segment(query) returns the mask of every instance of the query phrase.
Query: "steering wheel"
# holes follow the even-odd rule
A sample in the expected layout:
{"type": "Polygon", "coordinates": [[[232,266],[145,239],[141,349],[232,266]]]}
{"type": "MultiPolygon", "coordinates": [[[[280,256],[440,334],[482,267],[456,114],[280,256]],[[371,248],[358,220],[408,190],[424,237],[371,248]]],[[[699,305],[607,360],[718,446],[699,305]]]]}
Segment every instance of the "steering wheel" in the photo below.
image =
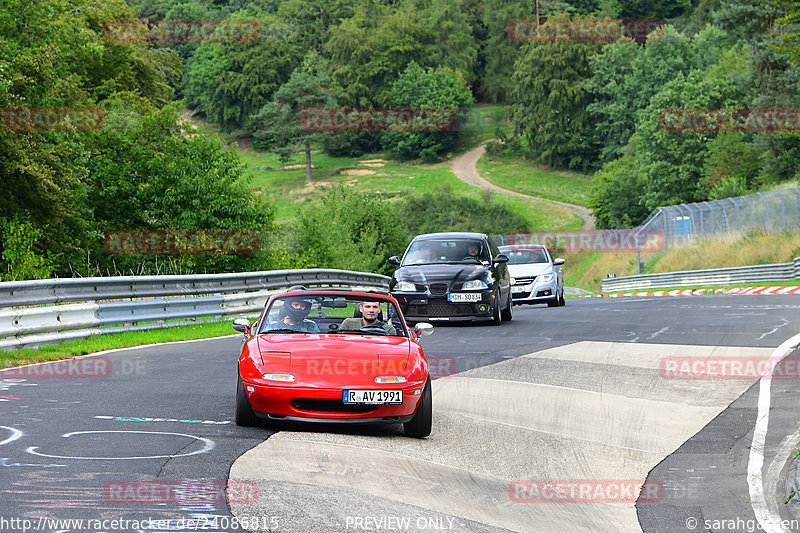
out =
{"type": "Polygon", "coordinates": [[[384,335],[388,335],[389,333],[382,326],[370,324],[369,325],[365,325],[360,328],[360,331],[377,334],[384,335]]]}

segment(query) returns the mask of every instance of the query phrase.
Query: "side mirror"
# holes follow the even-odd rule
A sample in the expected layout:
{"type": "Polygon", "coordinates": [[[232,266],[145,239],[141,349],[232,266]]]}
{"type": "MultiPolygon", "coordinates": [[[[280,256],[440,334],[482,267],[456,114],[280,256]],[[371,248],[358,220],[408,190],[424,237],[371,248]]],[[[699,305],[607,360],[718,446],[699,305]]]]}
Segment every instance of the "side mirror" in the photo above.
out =
{"type": "Polygon", "coordinates": [[[234,320],[232,325],[234,330],[248,335],[251,325],[248,319],[240,318],[234,320]]]}
{"type": "Polygon", "coordinates": [[[554,265],[557,266],[562,265],[565,263],[565,259],[561,258],[556,258],[553,262],[554,265]]]}
{"type": "Polygon", "coordinates": [[[398,265],[398,267],[401,263],[400,259],[396,256],[393,256],[388,259],[388,263],[391,265],[398,265]]]}
{"type": "Polygon", "coordinates": [[[498,254],[493,260],[493,263],[506,263],[510,260],[509,259],[506,255],[502,254],[498,254]]]}
{"type": "Polygon", "coordinates": [[[419,337],[423,337],[432,334],[434,330],[434,326],[429,323],[421,322],[414,325],[414,330],[415,334],[419,337]]]}

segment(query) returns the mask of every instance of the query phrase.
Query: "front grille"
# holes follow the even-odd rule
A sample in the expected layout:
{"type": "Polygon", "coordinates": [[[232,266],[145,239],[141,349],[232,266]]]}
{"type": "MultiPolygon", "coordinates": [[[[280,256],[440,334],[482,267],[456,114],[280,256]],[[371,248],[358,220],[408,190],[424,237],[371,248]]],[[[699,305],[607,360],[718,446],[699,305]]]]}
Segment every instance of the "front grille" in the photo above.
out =
{"type": "Polygon", "coordinates": [[[515,277],[515,285],[526,285],[534,282],[536,278],[535,276],[533,277],[515,277]]]}
{"type": "Polygon", "coordinates": [[[530,291],[526,292],[512,293],[512,299],[522,299],[527,298],[531,295],[530,291]]]}
{"type": "Polygon", "coordinates": [[[448,285],[444,283],[431,283],[430,286],[430,293],[433,295],[442,295],[446,294],[448,289],[448,285]]]}
{"type": "Polygon", "coordinates": [[[427,311],[427,315],[431,317],[445,317],[469,315],[475,314],[474,313],[472,305],[467,303],[450,303],[443,299],[434,299],[432,298],[428,300],[427,311]]]}
{"type": "Polygon", "coordinates": [[[368,412],[373,410],[377,407],[373,405],[345,404],[341,399],[334,400],[330,399],[319,399],[297,398],[292,400],[292,405],[298,409],[313,411],[330,412],[340,412],[359,413],[368,412]]]}

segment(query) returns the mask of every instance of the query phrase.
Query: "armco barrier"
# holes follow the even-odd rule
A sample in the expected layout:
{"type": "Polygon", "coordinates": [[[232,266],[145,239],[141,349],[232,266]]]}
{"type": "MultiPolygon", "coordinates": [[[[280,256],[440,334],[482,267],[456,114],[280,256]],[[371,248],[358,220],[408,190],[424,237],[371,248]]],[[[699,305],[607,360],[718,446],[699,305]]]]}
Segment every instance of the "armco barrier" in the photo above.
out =
{"type": "Polygon", "coordinates": [[[702,285],[715,285],[741,283],[753,283],[767,281],[777,281],[795,279],[800,279],[800,256],[790,263],[724,268],[630,276],[604,279],[601,283],[603,291],[630,290],[646,289],[656,287],[672,287],[702,285]]]}
{"type": "Polygon", "coordinates": [[[338,270],[307,269],[224,274],[173,276],[141,276],[36,280],[0,283],[0,349],[39,345],[98,334],[166,327],[185,324],[174,320],[222,316],[255,311],[262,309],[269,296],[277,290],[300,284],[310,287],[321,286],[343,286],[355,288],[388,288],[389,277],[377,274],[338,270]]]}

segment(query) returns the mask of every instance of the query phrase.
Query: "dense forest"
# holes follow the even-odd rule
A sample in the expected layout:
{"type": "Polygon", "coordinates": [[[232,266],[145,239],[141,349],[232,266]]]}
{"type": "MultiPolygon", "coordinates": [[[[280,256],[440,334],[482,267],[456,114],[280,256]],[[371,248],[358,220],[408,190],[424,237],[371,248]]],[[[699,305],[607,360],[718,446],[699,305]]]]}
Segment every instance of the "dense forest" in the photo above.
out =
{"type": "MultiPolygon", "coordinates": [[[[323,208],[300,217],[294,251],[283,244],[265,247],[256,255],[111,256],[103,252],[103,234],[119,230],[252,230],[268,242],[275,230],[270,202],[248,191],[246,170],[237,153],[215,136],[185,134],[179,114],[184,107],[230,131],[252,136],[256,148],[275,151],[283,158],[312,144],[332,155],[354,155],[382,151],[401,159],[436,160],[454,147],[458,132],[345,132],[315,136],[296,129],[296,112],[305,105],[357,107],[451,107],[463,114],[475,101],[508,105],[510,130],[499,130],[488,154],[525,158],[553,167],[594,173],[593,206],[599,228],[634,227],[656,206],[736,196],[797,178],[800,173],[800,133],[776,131],[670,131],[662,126],[662,110],[800,108],[800,6],[789,0],[231,0],[4,0],[0,6],[0,108],[100,108],[104,119],[98,129],[67,128],[63,131],[0,131],[0,225],[3,279],[155,271],[167,260],[173,272],[220,271],[342,264],[325,255],[323,243],[334,238],[319,229],[360,235],[345,246],[331,245],[343,259],[360,253],[374,270],[381,270],[379,259],[403,245],[408,235],[387,228],[411,219],[410,202],[387,214],[356,193],[333,193],[323,208]],[[657,36],[608,42],[553,42],[510,38],[510,22],[534,17],[537,11],[543,20],[562,18],[656,19],[663,22],[657,36]],[[256,21],[258,37],[231,42],[135,42],[109,38],[109,22],[132,19],[256,21]],[[335,219],[344,204],[362,210],[364,217],[335,219]]],[[[448,202],[443,195],[413,198],[415,214],[448,202]]],[[[474,216],[499,219],[477,203],[474,216]]],[[[507,229],[519,229],[519,221],[509,220],[507,229]]]]}

